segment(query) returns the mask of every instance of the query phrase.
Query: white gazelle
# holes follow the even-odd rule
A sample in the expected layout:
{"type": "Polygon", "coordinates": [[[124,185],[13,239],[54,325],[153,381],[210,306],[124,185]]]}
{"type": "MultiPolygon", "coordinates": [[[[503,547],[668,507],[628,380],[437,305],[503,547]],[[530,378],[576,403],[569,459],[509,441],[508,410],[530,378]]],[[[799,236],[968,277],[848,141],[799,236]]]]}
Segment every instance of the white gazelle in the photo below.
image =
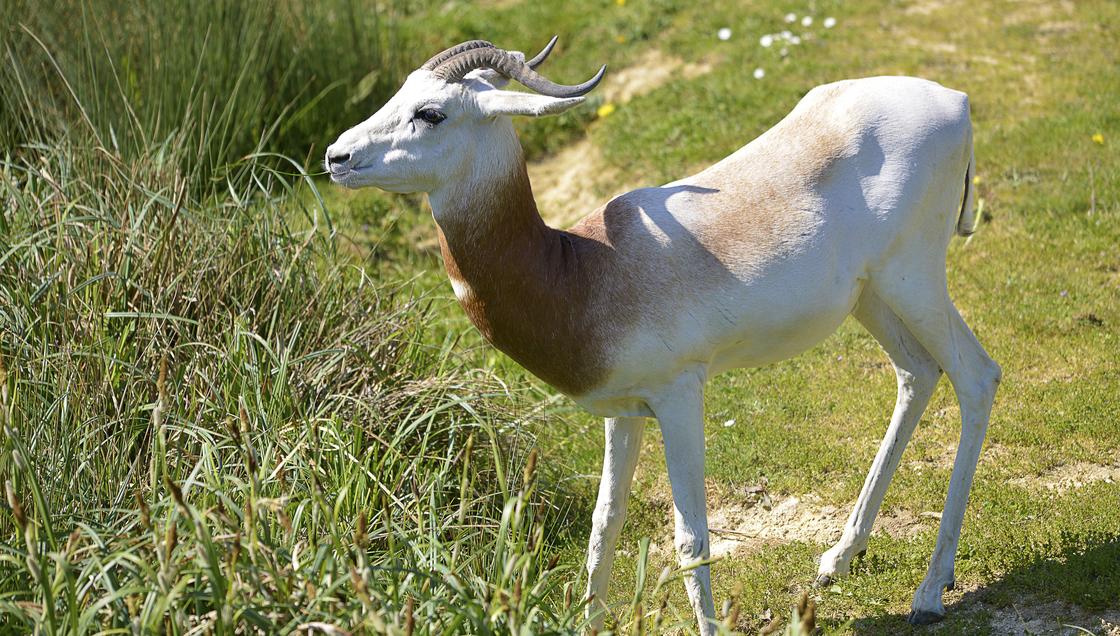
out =
{"type": "MultiPolygon", "coordinates": [[[[965,507],[1001,372],[962,319],[947,293],[945,265],[949,240],[972,232],[972,137],[967,96],[926,80],[883,76],[815,87],[781,122],[730,156],[690,178],[617,196],[566,231],[547,227],[538,212],[510,116],[555,114],[579,104],[604,74],[576,86],[557,85],[535,72],[556,39],[534,59],[475,40],[447,49],[410,74],[398,93],[370,118],[344,133],[327,149],[326,164],[335,183],[428,194],[454,293],[475,325],[495,346],[606,422],[604,469],[593,518],[587,566],[593,625],[601,624],[608,577],[640,448],[644,417],[655,417],[662,432],[674,504],[676,550],[685,565],[709,558],[704,478],[704,382],[726,369],[762,365],[796,355],[827,338],[851,313],[884,347],[897,372],[898,400],[887,431],[840,541],[820,559],[819,582],[846,574],[853,558],[864,550],[891,477],[944,369],[960,399],[962,432],[930,568],[914,595],[910,622],[931,623],[944,615],[942,592],[954,583],[954,563],[965,507]],[[511,78],[535,92],[501,90],[511,78]]],[[[709,568],[705,563],[688,571],[684,582],[702,634],[714,631],[709,568]]]]}

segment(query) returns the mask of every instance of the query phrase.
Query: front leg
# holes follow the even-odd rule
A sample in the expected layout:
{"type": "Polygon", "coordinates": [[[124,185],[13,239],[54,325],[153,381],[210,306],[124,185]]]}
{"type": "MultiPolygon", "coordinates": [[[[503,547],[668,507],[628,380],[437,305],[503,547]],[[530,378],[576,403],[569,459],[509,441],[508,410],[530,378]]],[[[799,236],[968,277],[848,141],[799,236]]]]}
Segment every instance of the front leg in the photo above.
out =
{"type": "Polygon", "coordinates": [[[627,417],[623,418],[607,418],[605,425],[605,445],[603,469],[597,501],[593,515],[587,562],[588,580],[587,598],[591,601],[588,605],[586,611],[590,627],[597,631],[602,630],[606,606],[608,583],[616,545],[626,514],[626,505],[638,459],[645,422],[644,418],[627,417]]]}
{"type": "MultiPolygon", "coordinates": [[[[669,393],[652,405],[663,435],[667,465],[674,503],[675,543],[682,568],[709,559],[709,543],[704,476],[705,448],[703,406],[703,387],[700,378],[690,373],[680,379],[669,393]]],[[[697,619],[700,635],[715,634],[715,614],[711,589],[709,564],[696,565],[685,574],[684,582],[689,600],[697,619]]]]}

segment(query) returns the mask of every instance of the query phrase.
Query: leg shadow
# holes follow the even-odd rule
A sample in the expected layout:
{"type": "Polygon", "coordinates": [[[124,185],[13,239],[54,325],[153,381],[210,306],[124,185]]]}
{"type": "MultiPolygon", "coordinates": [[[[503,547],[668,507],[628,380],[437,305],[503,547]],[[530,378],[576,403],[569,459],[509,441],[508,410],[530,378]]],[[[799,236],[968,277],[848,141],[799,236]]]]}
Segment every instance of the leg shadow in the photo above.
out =
{"type": "Polygon", "coordinates": [[[1120,626],[1120,533],[1062,533],[1055,542],[1063,546],[1056,557],[1049,545],[1034,548],[1051,556],[1035,558],[1022,565],[1011,569],[998,579],[967,593],[947,606],[946,621],[929,627],[912,627],[906,622],[907,614],[890,614],[858,619],[851,624],[853,633],[864,635],[937,633],[1035,634],[1065,634],[1084,633],[1064,626],[1073,625],[1087,629],[1092,633],[1111,634],[1102,624],[1120,626]]]}

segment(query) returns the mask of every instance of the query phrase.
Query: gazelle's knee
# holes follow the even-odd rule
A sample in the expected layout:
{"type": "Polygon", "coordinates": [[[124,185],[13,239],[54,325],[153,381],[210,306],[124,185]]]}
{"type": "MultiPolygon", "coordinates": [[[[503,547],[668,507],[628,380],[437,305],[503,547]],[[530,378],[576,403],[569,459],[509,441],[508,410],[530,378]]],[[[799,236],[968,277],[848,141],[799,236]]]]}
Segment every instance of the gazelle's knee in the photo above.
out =
{"type": "Polygon", "coordinates": [[[963,408],[985,410],[989,409],[994,399],[999,384],[1002,378],[1002,370],[999,364],[984,354],[960,382],[954,383],[963,408]]]}
{"type": "Polygon", "coordinates": [[[996,361],[989,357],[985,357],[985,370],[987,381],[991,384],[993,392],[1002,379],[1002,368],[996,361]]]}
{"type": "Polygon", "coordinates": [[[706,531],[702,533],[692,528],[683,528],[677,530],[675,541],[675,546],[680,560],[682,564],[686,564],[699,560],[708,558],[709,554],[709,543],[706,531]]]}

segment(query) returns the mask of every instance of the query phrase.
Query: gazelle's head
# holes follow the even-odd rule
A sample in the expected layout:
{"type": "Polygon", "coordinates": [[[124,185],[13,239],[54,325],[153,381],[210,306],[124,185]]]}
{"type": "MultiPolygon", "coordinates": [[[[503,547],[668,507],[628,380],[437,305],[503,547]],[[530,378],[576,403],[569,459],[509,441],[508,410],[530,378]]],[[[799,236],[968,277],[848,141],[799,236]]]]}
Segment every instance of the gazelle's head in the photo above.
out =
{"type": "Polygon", "coordinates": [[[370,118],[347,131],[327,148],[325,165],[334,182],[353,188],[373,186],[392,192],[430,192],[468,177],[471,171],[490,166],[495,170],[519,151],[508,115],[539,116],[561,112],[578,104],[602,79],[605,66],[590,80],[575,86],[555,84],[533,70],[546,59],[556,41],[555,37],[536,57],[526,61],[522,53],[502,50],[483,40],[468,41],[443,51],[410,74],[398,92],[370,118]],[[501,90],[511,78],[536,92],[532,93],[501,90]]]}

